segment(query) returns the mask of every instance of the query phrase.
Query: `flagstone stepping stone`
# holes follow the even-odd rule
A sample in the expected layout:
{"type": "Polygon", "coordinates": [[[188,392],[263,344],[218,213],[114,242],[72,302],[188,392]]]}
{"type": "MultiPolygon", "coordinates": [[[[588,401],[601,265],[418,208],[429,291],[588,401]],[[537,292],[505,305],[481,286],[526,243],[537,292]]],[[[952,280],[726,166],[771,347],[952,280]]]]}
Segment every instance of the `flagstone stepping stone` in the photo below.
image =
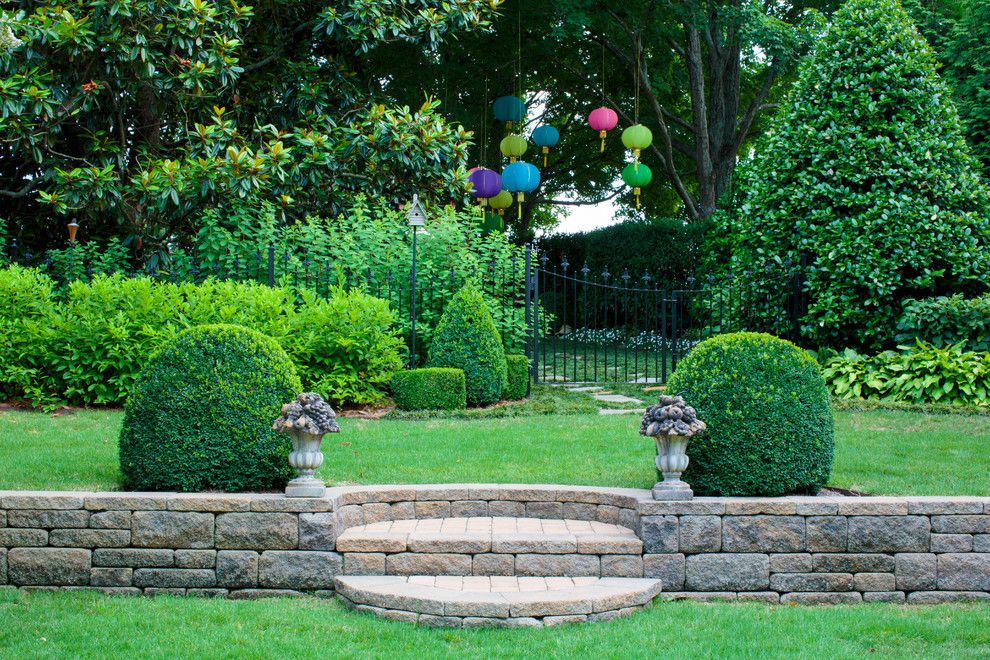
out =
{"type": "Polygon", "coordinates": [[[644,403],[639,399],[619,394],[595,394],[594,398],[599,401],[611,403],[629,403],[638,405],[644,403]]]}
{"type": "Polygon", "coordinates": [[[389,619],[442,627],[538,627],[567,623],[609,620],[638,611],[648,606],[661,591],[661,580],[644,578],[473,576],[428,576],[339,576],[335,578],[335,592],[348,606],[389,619]]]}

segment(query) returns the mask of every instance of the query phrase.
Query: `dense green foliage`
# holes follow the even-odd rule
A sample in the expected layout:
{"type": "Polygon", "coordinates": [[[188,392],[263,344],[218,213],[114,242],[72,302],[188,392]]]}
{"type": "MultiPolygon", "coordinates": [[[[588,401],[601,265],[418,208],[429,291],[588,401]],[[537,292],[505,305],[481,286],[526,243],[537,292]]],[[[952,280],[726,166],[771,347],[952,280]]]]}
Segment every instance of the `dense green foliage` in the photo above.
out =
{"type": "Polygon", "coordinates": [[[68,217],[79,216],[83,235],[141,237],[146,250],[155,250],[195,229],[195,219],[202,209],[252,207],[270,199],[289,217],[332,208],[358,190],[387,195],[397,202],[415,192],[443,199],[462,195],[468,134],[438,115],[439,102],[417,93],[397,98],[382,90],[383,71],[367,68],[368,53],[395,41],[427,50],[454,36],[486,27],[497,5],[486,1],[388,0],[382,2],[301,0],[248,4],[207,0],[171,0],[159,2],[36,0],[11,10],[4,22],[20,42],[0,49],[0,136],[5,149],[0,164],[0,188],[12,204],[10,213],[27,237],[62,236],[68,217]]]}
{"type": "Polygon", "coordinates": [[[437,327],[435,336],[429,352],[428,366],[457,368],[465,371],[467,403],[474,406],[491,404],[500,400],[507,384],[505,353],[501,338],[483,297],[475,285],[469,281],[449,302],[437,327]]]}
{"type": "Polygon", "coordinates": [[[952,85],[954,98],[962,120],[967,138],[974,154],[980,160],[985,174],[990,174],[990,75],[990,0],[967,0],[963,5],[963,16],[954,27],[944,51],[945,75],[952,85]]]}
{"type": "Polygon", "coordinates": [[[527,395],[530,377],[529,369],[530,363],[528,356],[516,354],[506,354],[507,373],[506,387],[502,397],[510,401],[523,399],[527,395]]]}
{"type": "Polygon", "coordinates": [[[767,334],[733,333],[706,340],[697,346],[680,362],[668,382],[667,390],[681,394],[708,426],[707,431],[689,444],[690,463],[684,478],[698,494],[705,495],[744,496],[778,496],[793,493],[814,493],[829,482],[834,454],[833,418],[827,389],[818,365],[808,353],[790,343],[767,334]]]}
{"type": "Polygon", "coordinates": [[[282,487],[292,474],[288,463],[289,439],[270,428],[282,405],[294,399],[302,387],[289,357],[274,340],[253,330],[233,325],[207,325],[186,330],[170,341],[143,368],[125,408],[125,415],[120,435],[120,464],[127,489],[197,491],[212,489],[235,491],[282,487]]]}
{"type": "Polygon", "coordinates": [[[670,288],[683,286],[688,277],[697,271],[707,248],[706,238],[713,227],[709,221],[687,223],[679,219],[660,218],[645,222],[626,222],[585,232],[551,235],[540,240],[538,246],[540,254],[548,256],[548,268],[559,268],[565,257],[572,272],[579,272],[585,264],[590,269],[589,278],[600,281],[603,272],[607,269],[613,277],[621,277],[625,268],[637,281],[647,272],[657,286],[670,288]]]}
{"type": "MultiPolygon", "coordinates": [[[[406,222],[405,211],[379,201],[357,196],[340,215],[332,217],[308,216],[300,221],[283,226],[278,224],[273,207],[267,205],[258,212],[244,212],[228,218],[212,212],[206,216],[192,255],[182,255],[174,260],[180,275],[188,275],[191,260],[201,264],[218,264],[225,273],[238,268],[257,278],[258,249],[262,251],[261,279],[267,277],[267,244],[275,244],[276,276],[302,284],[310,272],[310,284],[323,287],[326,280],[364,287],[371,294],[389,300],[398,311],[404,333],[408,333],[408,285],[411,266],[411,231],[406,222]]],[[[526,331],[524,315],[515,306],[524,297],[524,250],[507,242],[503,233],[484,234],[476,208],[460,212],[446,206],[429,209],[428,220],[417,241],[417,285],[421,293],[417,308],[417,345],[426,351],[447,300],[467,278],[477,278],[508,349],[522,349],[526,331]]]]}
{"type": "Polygon", "coordinates": [[[464,371],[456,368],[424,368],[401,371],[394,374],[391,383],[392,395],[397,408],[408,411],[425,410],[454,410],[466,408],[466,388],[464,371]]]}
{"type": "Polygon", "coordinates": [[[916,345],[902,346],[896,351],[886,351],[871,357],[849,349],[826,360],[823,366],[823,373],[834,395],[843,399],[855,398],[921,404],[943,404],[973,406],[990,406],[990,353],[966,351],[961,344],[947,345],[940,348],[917,340],[916,345]]]}
{"type": "Polygon", "coordinates": [[[990,295],[969,299],[958,294],[946,297],[918,300],[910,300],[905,303],[902,315],[897,324],[897,341],[902,343],[920,340],[940,348],[961,343],[965,350],[974,351],[990,351],[990,295]]]}
{"type": "Polygon", "coordinates": [[[754,290],[758,295],[775,296],[775,278],[764,275],[766,263],[797,263],[803,254],[808,257],[807,285],[811,300],[803,331],[812,342],[843,348],[847,346],[879,347],[893,342],[901,300],[941,295],[961,290],[986,290],[980,280],[990,268],[990,218],[987,193],[969,156],[947,86],[937,77],[932,53],[895,0],[850,0],[835,15],[813,58],[804,64],[793,92],[747,170],[742,203],[726,230],[734,238],[734,269],[754,271],[754,290]]]}
{"type": "Polygon", "coordinates": [[[294,360],[307,390],[317,391],[335,402],[368,403],[381,397],[393,373],[401,367],[403,346],[395,331],[395,316],[386,302],[357,291],[332,290],[326,300],[305,289],[276,288],[246,283],[208,281],[198,285],[163,283],[147,279],[98,276],[91,282],[72,282],[64,298],[54,295],[52,281],[35,271],[12,267],[0,271],[0,292],[12,301],[0,315],[0,394],[42,402],[62,401],[74,404],[119,404],[126,400],[140,370],[153,352],[186,327],[215,323],[230,323],[250,327],[276,339],[294,360]]]}

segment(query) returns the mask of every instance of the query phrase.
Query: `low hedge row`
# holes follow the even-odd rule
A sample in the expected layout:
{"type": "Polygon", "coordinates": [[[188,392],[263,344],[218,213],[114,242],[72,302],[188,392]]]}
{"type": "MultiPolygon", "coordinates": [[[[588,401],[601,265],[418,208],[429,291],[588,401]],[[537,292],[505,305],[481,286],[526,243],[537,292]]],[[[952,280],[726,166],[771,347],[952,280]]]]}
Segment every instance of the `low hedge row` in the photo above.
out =
{"type": "Polygon", "coordinates": [[[463,370],[454,368],[424,368],[398,372],[393,376],[391,384],[394,402],[399,410],[452,410],[466,408],[466,396],[465,375],[463,370]]]}
{"type": "Polygon", "coordinates": [[[316,391],[338,403],[369,403],[382,397],[393,373],[402,367],[403,342],[396,332],[396,318],[387,302],[357,291],[335,290],[327,301],[306,289],[273,288],[253,283],[209,281],[198,285],[165,283],[143,278],[128,279],[118,276],[96,276],[91,283],[72,282],[64,297],[56,297],[52,280],[36,271],[13,266],[0,270],[0,328],[0,395],[43,403],[64,402],[76,405],[119,404],[126,400],[141,367],[167,341],[188,327],[220,323],[242,325],[274,338],[290,354],[306,390],[316,391]]]}

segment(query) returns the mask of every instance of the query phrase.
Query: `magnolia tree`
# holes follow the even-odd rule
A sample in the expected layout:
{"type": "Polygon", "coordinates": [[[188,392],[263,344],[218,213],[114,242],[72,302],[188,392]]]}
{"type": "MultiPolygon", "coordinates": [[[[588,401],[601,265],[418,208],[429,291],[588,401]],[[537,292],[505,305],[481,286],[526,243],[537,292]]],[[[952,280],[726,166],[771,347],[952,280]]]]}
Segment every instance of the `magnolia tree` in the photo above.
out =
{"type": "Polygon", "coordinates": [[[442,199],[464,190],[463,166],[469,133],[444,121],[432,99],[393,99],[381,93],[382,79],[362,66],[365,53],[387,42],[402,41],[430,49],[454,34],[486,27],[498,3],[479,0],[345,0],[331,3],[308,0],[276,0],[253,7],[230,0],[173,0],[136,3],[129,0],[39,0],[19,3],[0,18],[0,190],[10,228],[39,243],[60,236],[69,218],[78,217],[82,235],[129,235],[152,247],[188,234],[204,209],[272,202],[284,213],[333,212],[354,191],[382,194],[397,202],[415,191],[442,199]]]}
{"type": "Polygon", "coordinates": [[[820,344],[874,348],[892,343],[903,300],[985,287],[980,281],[990,266],[987,193],[973,166],[947,86],[938,78],[932,51],[895,0],[851,0],[838,11],[812,59],[806,62],[791,94],[766,139],[756,147],[756,157],[745,169],[742,203],[727,229],[732,238],[733,269],[751,273],[754,300],[779,298],[778,285],[792,286],[790,280],[780,277],[778,264],[808,262],[805,278],[811,300],[804,329],[806,337],[820,344]]]}

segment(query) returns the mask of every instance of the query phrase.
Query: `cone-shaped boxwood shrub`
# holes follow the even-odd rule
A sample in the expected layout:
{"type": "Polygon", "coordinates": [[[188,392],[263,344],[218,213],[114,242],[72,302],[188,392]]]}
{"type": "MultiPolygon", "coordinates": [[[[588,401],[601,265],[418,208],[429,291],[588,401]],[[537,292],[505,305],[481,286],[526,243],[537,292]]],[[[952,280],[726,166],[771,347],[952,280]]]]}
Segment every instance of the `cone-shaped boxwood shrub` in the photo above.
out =
{"type": "Polygon", "coordinates": [[[272,431],[272,422],[280,413],[281,405],[292,400],[301,390],[301,383],[287,354],[274,340],[254,330],[232,325],[205,325],[186,330],[164,345],[142,370],[126,406],[120,438],[120,461],[127,488],[135,490],[199,491],[209,489],[235,491],[282,487],[292,474],[288,463],[289,439],[272,431]]]}
{"type": "Polygon", "coordinates": [[[518,400],[526,397],[529,380],[529,359],[524,355],[511,354],[513,355],[506,355],[507,367],[507,385],[504,394],[504,398],[508,400],[518,400]]]}
{"type": "Polygon", "coordinates": [[[828,391],[817,362],[805,351],[788,342],[767,334],[733,333],[709,339],[696,346],[677,366],[668,383],[667,391],[682,395],[707,425],[707,431],[691,441],[688,447],[690,462],[684,478],[698,494],[729,496],[778,496],[795,493],[813,493],[826,484],[831,474],[834,452],[833,419],[828,391]]]}
{"type": "MultiPolygon", "coordinates": [[[[987,193],[968,150],[949,88],[937,75],[934,55],[896,0],[849,0],[836,12],[813,57],[804,64],[789,99],[748,166],[742,168],[740,188],[745,191],[731,234],[736,242],[734,272],[751,271],[751,296],[780,300],[793,285],[780,266],[806,259],[810,307],[803,330],[816,344],[872,348],[892,345],[902,300],[984,289],[980,281],[990,269],[990,218],[987,214],[987,193]]],[[[771,304],[771,317],[780,311],[771,304]]]]}
{"type": "Polygon", "coordinates": [[[391,385],[394,402],[400,410],[450,410],[461,409],[466,406],[466,395],[465,374],[461,369],[451,368],[426,368],[398,372],[392,377],[391,385]]]}
{"type": "Polygon", "coordinates": [[[506,386],[506,360],[501,338],[481,293],[472,283],[468,283],[456,293],[446,307],[435,332],[429,355],[428,366],[462,369],[465,373],[467,405],[486,405],[499,401],[506,386]]]}

